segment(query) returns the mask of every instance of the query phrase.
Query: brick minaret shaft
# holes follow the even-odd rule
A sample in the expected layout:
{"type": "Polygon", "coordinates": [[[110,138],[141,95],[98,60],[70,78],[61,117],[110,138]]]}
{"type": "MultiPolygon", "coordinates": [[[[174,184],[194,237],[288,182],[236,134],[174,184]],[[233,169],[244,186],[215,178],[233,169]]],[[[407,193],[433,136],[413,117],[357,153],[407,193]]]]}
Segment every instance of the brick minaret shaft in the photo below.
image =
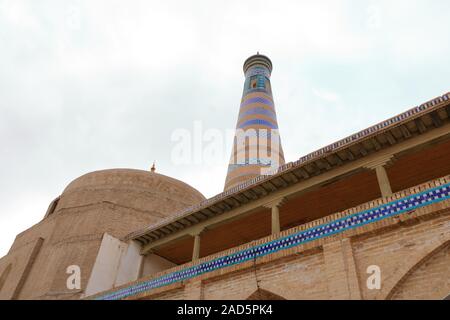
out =
{"type": "Polygon", "coordinates": [[[272,64],[269,58],[259,53],[248,58],[244,63],[243,69],[245,76],[245,80],[242,98],[236,128],[236,132],[225,184],[225,190],[233,187],[262,174],[267,174],[268,171],[272,170],[285,163],[284,157],[279,137],[277,120],[275,110],[271,89],[270,78],[272,70],[272,64]]]}

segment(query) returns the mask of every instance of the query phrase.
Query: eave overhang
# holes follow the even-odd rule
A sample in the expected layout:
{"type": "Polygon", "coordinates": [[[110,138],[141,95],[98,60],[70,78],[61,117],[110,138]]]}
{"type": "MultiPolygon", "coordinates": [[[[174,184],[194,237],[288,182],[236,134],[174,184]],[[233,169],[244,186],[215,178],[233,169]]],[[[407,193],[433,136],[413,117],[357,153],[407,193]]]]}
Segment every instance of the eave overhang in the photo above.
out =
{"type": "Polygon", "coordinates": [[[336,142],[302,157],[296,161],[287,163],[279,168],[271,175],[262,175],[248,181],[181,211],[157,223],[136,231],[126,236],[125,240],[134,240],[145,246],[158,242],[165,238],[173,236],[188,228],[192,228],[199,224],[257,200],[277,191],[333,170],[341,166],[388,148],[439,127],[450,121],[450,92],[442,96],[429,101],[400,114],[336,142]]]}

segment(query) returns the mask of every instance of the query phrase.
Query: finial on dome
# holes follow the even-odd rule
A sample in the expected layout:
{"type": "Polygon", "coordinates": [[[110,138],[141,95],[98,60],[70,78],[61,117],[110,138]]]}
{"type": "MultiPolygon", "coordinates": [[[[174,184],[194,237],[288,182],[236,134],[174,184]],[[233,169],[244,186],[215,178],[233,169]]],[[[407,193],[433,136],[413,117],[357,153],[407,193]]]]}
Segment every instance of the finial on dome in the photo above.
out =
{"type": "Polygon", "coordinates": [[[154,160],[152,167],[151,168],[151,172],[155,172],[156,168],[155,166],[155,162],[154,160]]]}

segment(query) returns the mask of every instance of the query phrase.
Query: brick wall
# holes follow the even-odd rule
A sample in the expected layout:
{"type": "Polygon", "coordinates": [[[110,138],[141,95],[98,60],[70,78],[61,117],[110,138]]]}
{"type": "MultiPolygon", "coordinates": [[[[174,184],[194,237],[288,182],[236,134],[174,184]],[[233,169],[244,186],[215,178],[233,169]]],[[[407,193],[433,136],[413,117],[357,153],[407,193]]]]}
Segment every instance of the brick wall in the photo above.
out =
{"type": "Polygon", "coordinates": [[[450,294],[450,246],[449,243],[440,248],[432,255],[423,261],[418,268],[414,270],[404,278],[399,285],[395,288],[390,297],[392,299],[442,299],[450,294]]]}
{"type": "Polygon", "coordinates": [[[192,279],[185,282],[181,289],[168,291],[167,294],[160,293],[154,298],[161,299],[247,299],[259,288],[288,299],[441,299],[450,293],[450,209],[438,217],[411,225],[403,225],[374,232],[359,237],[345,238],[326,243],[312,251],[288,256],[252,266],[248,264],[243,269],[201,279],[192,279]],[[378,265],[381,270],[381,290],[369,290],[365,284],[369,275],[366,271],[369,265],[378,265]]]}
{"type": "MultiPolygon", "coordinates": [[[[170,299],[246,299],[260,289],[287,299],[442,299],[450,293],[450,199],[412,211],[309,243],[237,265],[210,272],[183,282],[178,290],[183,293],[166,295],[170,299]],[[366,269],[372,265],[380,266],[381,274],[381,289],[369,289],[366,283],[369,276],[366,269]]],[[[443,180],[429,183],[393,196],[393,199],[424,190],[442,183],[447,183],[448,177],[443,180]]],[[[381,204],[381,199],[372,203],[361,205],[365,209],[381,204]]],[[[217,256],[243,249],[243,246],[225,251],[217,256]]],[[[165,298],[162,294],[166,288],[158,288],[158,298],[165,298]]],[[[272,240],[273,236],[263,240],[268,241],[272,240]]],[[[358,210],[352,208],[349,214],[358,210]]],[[[147,293],[142,295],[151,298],[147,293]]]]}

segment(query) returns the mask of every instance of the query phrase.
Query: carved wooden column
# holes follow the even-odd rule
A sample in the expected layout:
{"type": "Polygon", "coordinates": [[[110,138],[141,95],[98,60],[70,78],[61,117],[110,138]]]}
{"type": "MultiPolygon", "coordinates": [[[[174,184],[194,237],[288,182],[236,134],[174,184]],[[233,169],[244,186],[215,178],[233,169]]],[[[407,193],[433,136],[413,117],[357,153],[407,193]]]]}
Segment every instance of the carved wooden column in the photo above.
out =
{"type": "Polygon", "coordinates": [[[193,252],[192,255],[192,261],[198,260],[200,256],[200,252],[201,238],[200,236],[203,231],[203,229],[198,229],[191,233],[191,234],[194,238],[193,252]]]}
{"type": "Polygon", "coordinates": [[[366,164],[365,167],[372,170],[375,170],[379,186],[382,196],[382,197],[386,197],[392,195],[392,190],[391,186],[385,167],[386,164],[391,161],[393,156],[392,155],[388,155],[388,156],[383,157],[374,161],[372,161],[366,164]]]}
{"type": "Polygon", "coordinates": [[[283,203],[285,198],[281,198],[264,205],[264,207],[271,209],[271,226],[272,234],[276,234],[281,232],[280,222],[279,208],[283,203]]]}

